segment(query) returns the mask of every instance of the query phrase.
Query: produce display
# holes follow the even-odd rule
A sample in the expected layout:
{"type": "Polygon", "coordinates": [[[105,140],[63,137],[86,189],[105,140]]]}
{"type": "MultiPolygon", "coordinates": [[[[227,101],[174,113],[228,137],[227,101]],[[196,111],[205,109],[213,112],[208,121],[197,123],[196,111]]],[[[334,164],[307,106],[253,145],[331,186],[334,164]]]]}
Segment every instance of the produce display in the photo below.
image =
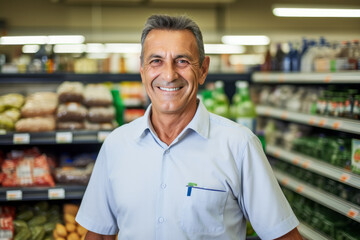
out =
{"type": "Polygon", "coordinates": [[[21,94],[11,93],[1,96],[0,97],[0,129],[8,130],[9,131],[14,130],[15,126],[15,123],[19,120],[21,115],[20,110],[20,109],[24,103],[25,99],[21,94]]]}

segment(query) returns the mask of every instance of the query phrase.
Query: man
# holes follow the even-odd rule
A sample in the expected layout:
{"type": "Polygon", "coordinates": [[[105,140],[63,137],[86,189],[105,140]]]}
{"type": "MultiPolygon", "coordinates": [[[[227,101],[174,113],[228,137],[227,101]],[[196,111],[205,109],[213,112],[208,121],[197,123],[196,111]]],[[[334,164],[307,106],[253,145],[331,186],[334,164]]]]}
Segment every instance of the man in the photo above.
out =
{"type": "Polygon", "coordinates": [[[141,78],[152,103],[148,108],[144,116],[113,131],[107,138],[102,147],[76,219],[82,226],[88,229],[87,240],[114,239],[117,233],[119,239],[141,240],[148,239],[178,240],[187,239],[222,240],[245,239],[246,227],[246,218],[251,222],[255,230],[262,239],[302,239],[296,228],[298,222],[282,193],[272,173],[259,141],[248,129],[231,121],[208,112],[202,103],[197,100],[197,87],[205,82],[209,66],[209,57],[205,57],[201,32],[197,25],[191,20],[185,17],[172,17],[160,15],[154,15],[149,18],[142,33],[141,78]]]}

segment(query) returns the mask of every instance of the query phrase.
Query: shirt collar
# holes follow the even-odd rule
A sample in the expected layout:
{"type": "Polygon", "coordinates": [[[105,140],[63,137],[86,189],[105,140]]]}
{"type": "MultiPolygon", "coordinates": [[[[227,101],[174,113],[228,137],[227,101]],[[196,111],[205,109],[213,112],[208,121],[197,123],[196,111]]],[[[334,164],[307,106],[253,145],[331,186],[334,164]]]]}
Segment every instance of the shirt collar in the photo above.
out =
{"type": "MultiPolygon", "coordinates": [[[[200,100],[198,100],[198,105],[197,110],[193,118],[190,122],[185,128],[179,136],[180,137],[189,129],[190,129],[197,133],[204,138],[207,139],[209,134],[209,117],[210,117],[209,113],[206,108],[200,100]]],[[[140,120],[139,118],[139,125],[137,128],[134,136],[139,140],[146,136],[148,133],[153,132],[154,135],[156,133],[155,132],[152,125],[150,119],[152,103],[147,108],[144,115],[140,120]]]]}

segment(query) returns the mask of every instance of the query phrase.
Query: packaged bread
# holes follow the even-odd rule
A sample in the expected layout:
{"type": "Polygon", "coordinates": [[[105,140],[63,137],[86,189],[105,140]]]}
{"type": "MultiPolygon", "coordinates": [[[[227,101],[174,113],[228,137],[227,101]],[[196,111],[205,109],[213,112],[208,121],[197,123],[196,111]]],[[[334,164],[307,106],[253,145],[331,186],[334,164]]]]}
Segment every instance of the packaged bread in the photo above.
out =
{"type": "Polygon", "coordinates": [[[59,85],[58,89],[57,87],[57,92],[59,99],[60,102],[82,102],[84,97],[83,95],[84,91],[84,87],[83,83],[79,82],[72,82],[66,81],[59,85]]]}
{"type": "Polygon", "coordinates": [[[55,113],[57,107],[58,101],[58,97],[56,93],[50,92],[39,92],[31,94],[27,97],[24,105],[21,110],[21,113],[23,117],[32,117],[50,115],[55,113]]]}
{"type": "Polygon", "coordinates": [[[88,120],[93,123],[103,123],[112,122],[115,118],[115,108],[112,106],[108,107],[93,107],[89,108],[88,115],[88,120]]]}
{"type": "Polygon", "coordinates": [[[86,121],[85,122],[85,129],[90,130],[98,131],[99,130],[111,130],[115,128],[116,126],[116,124],[112,122],[110,123],[93,123],[86,121]]]}
{"type": "Polygon", "coordinates": [[[44,116],[46,117],[41,117],[23,118],[16,122],[15,126],[15,130],[19,132],[36,132],[53,131],[55,130],[56,124],[55,117],[53,116],[44,116]]]}
{"type": "Polygon", "coordinates": [[[84,95],[84,104],[89,107],[98,106],[102,106],[106,107],[112,105],[113,100],[110,91],[107,87],[102,84],[89,84],[85,86],[84,95]]]}
{"type": "Polygon", "coordinates": [[[0,97],[0,109],[2,109],[2,111],[8,108],[16,108],[18,109],[23,105],[24,101],[24,96],[20,94],[16,93],[9,93],[11,94],[7,94],[0,97]]]}
{"type": "Polygon", "coordinates": [[[84,129],[85,127],[84,122],[57,122],[57,129],[60,130],[77,130],[84,129]]]}
{"type": "Polygon", "coordinates": [[[79,103],[75,102],[67,102],[69,103],[64,103],[59,105],[56,116],[58,121],[62,122],[66,122],[73,121],[78,122],[82,121],[86,118],[87,114],[87,110],[84,106],[79,103]]]}

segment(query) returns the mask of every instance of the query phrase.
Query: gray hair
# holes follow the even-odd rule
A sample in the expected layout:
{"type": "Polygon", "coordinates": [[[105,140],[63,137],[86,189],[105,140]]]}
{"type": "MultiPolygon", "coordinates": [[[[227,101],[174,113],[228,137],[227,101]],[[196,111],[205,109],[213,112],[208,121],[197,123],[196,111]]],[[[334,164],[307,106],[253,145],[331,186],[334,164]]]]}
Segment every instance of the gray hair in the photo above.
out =
{"type": "Polygon", "coordinates": [[[205,57],[203,40],[201,31],[197,24],[192,20],[184,15],[175,17],[166,15],[151,15],[147,20],[143,29],[141,37],[141,48],[142,46],[141,55],[141,64],[143,64],[143,55],[144,43],[146,38],[150,31],[154,29],[167,30],[190,30],[194,34],[198,48],[200,67],[205,57]]]}

